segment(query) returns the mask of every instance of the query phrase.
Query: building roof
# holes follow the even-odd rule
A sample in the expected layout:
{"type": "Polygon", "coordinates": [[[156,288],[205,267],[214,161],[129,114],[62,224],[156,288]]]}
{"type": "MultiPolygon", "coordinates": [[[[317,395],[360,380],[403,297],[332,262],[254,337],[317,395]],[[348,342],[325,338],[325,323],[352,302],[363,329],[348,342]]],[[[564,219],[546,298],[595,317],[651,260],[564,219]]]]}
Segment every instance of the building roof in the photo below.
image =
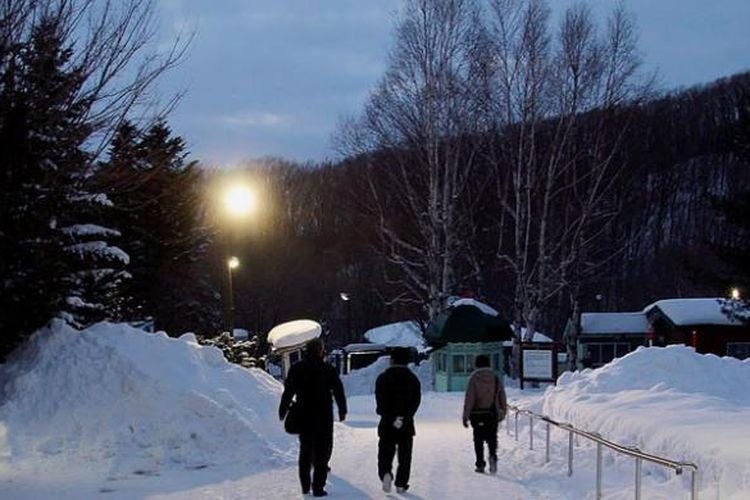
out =
{"type": "Polygon", "coordinates": [[[627,312],[623,313],[581,313],[581,334],[613,334],[640,333],[644,334],[648,331],[649,325],[645,312],[627,312]]]}
{"type": "Polygon", "coordinates": [[[716,325],[733,326],[742,324],[739,320],[732,318],[723,311],[723,304],[726,299],[716,298],[683,298],[679,299],[670,299],[660,300],[644,308],[643,313],[649,316],[656,309],[660,310],[675,326],[697,325],[716,325]]]}
{"type": "Polygon", "coordinates": [[[364,335],[365,339],[375,344],[382,344],[388,346],[414,347],[420,350],[425,350],[425,340],[422,335],[419,325],[416,321],[402,321],[381,326],[368,330],[364,335]]]}
{"type": "Polygon", "coordinates": [[[467,306],[473,306],[481,310],[485,314],[492,316],[499,316],[499,312],[495,309],[488,305],[475,299],[469,298],[460,298],[450,303],[449,307],[467,306]]]}
{"type": "Polygon", "coordinates": [[[371,343],[353,343],[347,345],[342,348],[343,351],[349,353],[358,352],[386,351],[387,346],[383,344],[371,343]]]}
{"type": "Polygon", "coordinates": [[[448,310],[438,315],[428,327],[426,332],[429,342],[433,347],[455,342],[462,343],[495,342],[509,339],[513,336],[509,324],[502,317],[485,313],[480,307],[475,304],[462,303],[458,305],[454,303],[448,310]]]}

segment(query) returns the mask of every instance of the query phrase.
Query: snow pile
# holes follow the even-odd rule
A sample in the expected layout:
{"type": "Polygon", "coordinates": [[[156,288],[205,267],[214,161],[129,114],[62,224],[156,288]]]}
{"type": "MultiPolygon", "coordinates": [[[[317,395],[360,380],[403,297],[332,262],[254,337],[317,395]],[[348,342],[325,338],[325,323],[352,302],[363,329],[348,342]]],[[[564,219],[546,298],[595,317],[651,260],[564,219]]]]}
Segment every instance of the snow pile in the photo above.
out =
{"type": "MultiPolygon", "coordinates": [[[[358,370],[354,370],[348,374],[342,376],[342,380],[345,390],[346,397],[375,394],[375,385],[377,377],[390,366],[390,356],[382,356],[372,364],[358,370]]],[[[419,365],[411,364],[409,366],[411,370],[415,373],[420,381],[422,391],[429,391],[433,390],[432,374],[432,365],[430,361],[422,361],[419,365]]]]}
{"type": "Polygon", "coordinates": [[[321,336],[322,329],[321,325],[314,321],[310,320],[295,320],[278,325],[271,330],[268,335],[267,340],[276,350],[300,345],[321,336]]]}
{"type": "Polygon", "coordinates": [[[0,466],[4,455],[16,467],[51,462],[64,469],[106,464],[112,476],[131,474],[157,474],[162,467],[198,468],[239,461],[257,468],[266,468],[286,456],[293,442],[278,421],[276,410],[282,388],[278,382],[261,370],[247,370],[228,363],[218,348],[198,345],[192,333],[173,340],[162,333],[150,334],[127,325],[101,323],[79,332],[58,321],[35,335],[17,359],[0,368],[2,403],[0,407],[0,442],[0,466]]]}
{"type": "Polygon", "coordinates": [[[369,342],[388,346],[415,347],[421,352],[427,347],[418,324],[414,321],[404,321],[376,327],[365,332],[364,336],[369,342]]]}
{"type": "Polygon", "coordinates": [[[750,489],[750,359],[743,361],[732,358],[698,354],[690,347],[675,345],[664,348],[641,348],[598,369],[572,373],[566,372],[559,378],[557,386],[549,388],[544,396],[543,412],[554,419],[571,423],[580,428],[600,433],[610,440],[627,445],[635,444],[645,451],[679,461],[692,462],[700,466],[703,490],[720,493],[721,498],[748,498],[750,489]]]}

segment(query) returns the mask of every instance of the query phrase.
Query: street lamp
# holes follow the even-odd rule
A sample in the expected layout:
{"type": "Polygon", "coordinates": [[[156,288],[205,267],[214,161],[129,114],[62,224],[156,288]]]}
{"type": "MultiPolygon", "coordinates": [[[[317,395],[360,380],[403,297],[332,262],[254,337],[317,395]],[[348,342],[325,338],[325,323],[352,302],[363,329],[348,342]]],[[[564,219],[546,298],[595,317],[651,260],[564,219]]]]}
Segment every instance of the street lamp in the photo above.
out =
{"type": "Polygon", "coordinates": [[[233,334],[234,323],[233,271],[239,267],[240,263],[238,257],[230,256],[233,250],[232,232],[240,228],[240,223],[256,212],[258,204],[258,198],[256,193],[243,179],[235,178],[226,181],[219,189],[219,201],[227,220],[226,245],[227,256],[226,260],[228,284],[226,303],[227,312],[226,323],[229,332],[233,334]]]}
{"type": "Polygon", "coordinates": [[[739,300],[741,296],[739,288],[735,287],[731,289],[731,293],[730,294],[732,299],[735,300],[739,300]]]}
{"type": "Polygon", "coordinates": [[[230,335],[234,336],[234,309],[233,286],[233,278],[232,273],[239,267],[240,263],[239,259],[235,256],[232,256],[227,259],[228,293],[228,313],[227,324],[230,335]]]}
{"type": "Polygon", "coordinates": [[[237,218],[242,218],[254,212],[257,206],[257,197],[254,191],[248,186],[242,183],[235,183],[227,187],[224,198],[224,205],[227,212],[230,216],[237,218]]]}
{"type": "Polygon", "coordinates": [[[347,342],[350,342],[352,338],[352,333],[351,310],[351,295],[346,292],[341,292],[340,295],[341,300],[345,303],[347,312],[347,342]]]}

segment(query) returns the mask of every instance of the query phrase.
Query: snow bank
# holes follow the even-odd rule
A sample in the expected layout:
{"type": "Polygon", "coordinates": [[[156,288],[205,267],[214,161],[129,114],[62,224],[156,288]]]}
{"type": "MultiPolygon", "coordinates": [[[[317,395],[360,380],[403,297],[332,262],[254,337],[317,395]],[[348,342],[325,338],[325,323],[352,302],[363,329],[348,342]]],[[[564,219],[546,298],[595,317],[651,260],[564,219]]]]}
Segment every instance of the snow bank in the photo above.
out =
{"type": "Polygon", "coordinates": [[[364,336],[369,342],[389,346],[414,347],[422,352],[426,347],[425,342],[418,324],[414,321],[404,321],[376,327],[365,332],[364,336]]]}
{"type": "Polygon", "coordinates": [[[162,333],[150,334],[127,325],[102,323],[79,332],[57,321],[49,328],[36,333],[17,359],[0,368],[0,380],[6,380],[0,391],[0,429],[0,463],[3,456],[13,465],[54,462],[63,468],[107,464],[110,474],[155,474],[163,467],[197,468],[238,461],[263,469],[288,453],[293,440],[284,433],[276,414],[282,386],[266,373],[256,369],[247,370],[228,363],[218,348],[198,345],[192,333],[173,340],[162,333]]]}
{"type": "MultiPolygon", "coordinates": [[[[342,376],[342,380],[345,390],[346,397],[374,394],[375,390],[375,385],[377,377],[390,366],[390,356],[381,356],[377,361],[366,367],[353,371],[348,374],[342,376]]],[[[432,366],[431,361],[422,361],[419,365],[411,364],[409,366],[412,371],[416,374],[421,384],[422,391],[429,391],[433,390],[432,374],[432,366]]]]}
{"type": "Polygon", "coordinates": [[[585,429],[599,432],[609,439],[626,445],[635,444],[644,450],[676,460],[696,463],[701,470],[703,489],[722,498],[747,498],[750,493],[750,374],[750,360],[741,361],[733,358],[698,354],[690,347],[675,345],[664,348],[641,348],[598,369],[572,373],[566,372],[559,378],[557,386],[548,389],[544,397],[543,412],[555,419],[567,422],[585,429]]]}

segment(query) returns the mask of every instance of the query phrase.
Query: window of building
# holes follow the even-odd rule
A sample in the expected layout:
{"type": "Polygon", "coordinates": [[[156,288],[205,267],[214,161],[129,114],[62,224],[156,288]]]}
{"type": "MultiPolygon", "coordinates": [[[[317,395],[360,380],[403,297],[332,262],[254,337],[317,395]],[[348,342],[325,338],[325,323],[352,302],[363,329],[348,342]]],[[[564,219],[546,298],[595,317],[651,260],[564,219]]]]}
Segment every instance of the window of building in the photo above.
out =
{"type": "Polygon", "coordinates": [[[453,366],[453,373],[457,374],[466,373],[466,356],[462,354],[454,354],[452,358],[453,366]]]}
{"type": "Polygon", "coordinates": [[[446,355],[442,353],[438,353],[436,357],[436,370],[439,371],[446,371],[446,355]]]}
{"type": "Polygon", "coordinates": [[[497,371],[502,370],[500,353],[493,353],[491,357],[491,365],[493,369],[497,371]]]}
{"type": "Polygon", "coordinates": [[[617,357],[623,356],[631,351],[630,344],[618,342],[600,342],[596,343],[587,343],[586,346],[588,354],[587,358],[588,366],[593,367],[601,366],[610,362],[617,357]]]}
{"type": "Polygon", "coordinates": [[[727,355],[740,359],[746,359],[750,358],[750,342],[727,342],[727,355]]]}

